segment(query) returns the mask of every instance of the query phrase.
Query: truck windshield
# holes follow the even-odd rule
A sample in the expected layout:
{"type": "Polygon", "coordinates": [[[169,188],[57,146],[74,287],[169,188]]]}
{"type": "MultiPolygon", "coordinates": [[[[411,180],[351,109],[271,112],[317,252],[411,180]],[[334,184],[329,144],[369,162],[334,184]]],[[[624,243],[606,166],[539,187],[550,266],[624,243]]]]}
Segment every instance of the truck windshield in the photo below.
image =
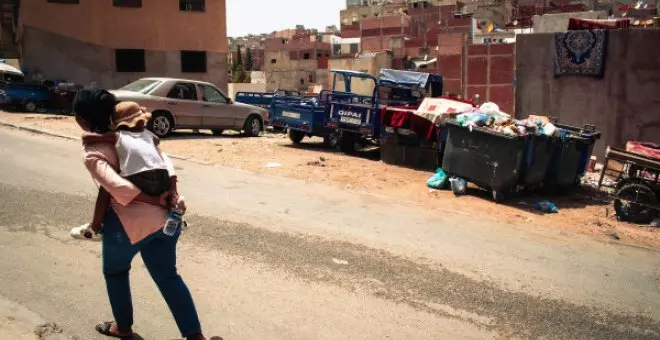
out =
{"type": "Polygon", "coordinates": [[[346,78],[350,77],[351,89],[350,87],[351,92],[358,95],[363,96],[372,97],[375,86],[375,83],[373,79],[367,78],[361,78],[353,76],[337,73],[336,76],[335,91],[348,92],[346,86],[346,78]]]}
{"type": "Polygon", "coordinates": [[[153,80],[142,79],[131,83],[121,88],[122,90],[141,93],[146,94],[155,88],[161,81],[153,80]]]}

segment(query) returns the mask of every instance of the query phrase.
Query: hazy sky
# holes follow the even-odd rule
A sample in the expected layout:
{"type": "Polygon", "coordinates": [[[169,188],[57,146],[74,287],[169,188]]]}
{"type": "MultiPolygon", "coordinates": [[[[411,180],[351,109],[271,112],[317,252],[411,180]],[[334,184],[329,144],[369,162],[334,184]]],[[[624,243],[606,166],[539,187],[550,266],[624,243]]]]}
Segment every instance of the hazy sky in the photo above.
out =
{"type": "Polygon", "coordinates": [[[292,28],[298,24],[303,25],[307,28],[316,28],[322,30],[328,25],[339,25],[339,11],[345,7],[346,0],[226,0],[227,8],[227,14],[228,36],[234,37],[249,34],[269,33],[273,31],[285,28],[292,28]]]}

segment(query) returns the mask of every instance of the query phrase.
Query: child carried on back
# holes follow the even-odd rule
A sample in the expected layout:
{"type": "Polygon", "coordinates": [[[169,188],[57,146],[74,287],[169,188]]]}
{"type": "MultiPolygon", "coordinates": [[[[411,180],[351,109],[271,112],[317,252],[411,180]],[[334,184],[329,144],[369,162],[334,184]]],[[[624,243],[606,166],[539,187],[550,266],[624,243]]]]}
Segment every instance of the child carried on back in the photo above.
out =
{"type": "MultiPolygon", "coordinates": [[[[121,102],[115,105],[112,128],[115,132],[111,134],[88,136],[83,137],[83,144],[101,142],[114,143],[118,155],[120,175],[132,183],[146,195],[164,198],[174,205],[178,200],[176,186],[176,177],[170,160],[158,148],[159,138],[145,128],[151,116],[144,108],[133,102],[121,102]]],[[[110,207],[110,194],[100,186],[95,208],[92,223],[72,229],[71,233],[72,237],[92,239],[100,236],[103,218],[110,207]]],[[[181,209],[186,210],[182,202],[181,209]]]]}

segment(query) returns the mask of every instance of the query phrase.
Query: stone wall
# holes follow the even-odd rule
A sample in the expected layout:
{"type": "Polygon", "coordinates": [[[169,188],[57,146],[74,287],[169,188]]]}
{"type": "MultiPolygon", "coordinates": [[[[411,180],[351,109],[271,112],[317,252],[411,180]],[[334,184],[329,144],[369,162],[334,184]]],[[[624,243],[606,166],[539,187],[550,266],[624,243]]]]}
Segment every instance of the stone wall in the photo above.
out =
{"type": "Polygon", "coordinates": [[[586,124],[594,124],[603,133],[603,137],[594,150],[595,154],[602,159],[606,146],[625,147],[627,140],[640,140],[660,143],[660,63],[660,29],[627,29],[609,31],[609,42],[605,59],[605,74],[603,79],[583,76],[564,76],[555,78],[553,65],[554,49],[554,34],[541,34],[519,35],[517,39],[516,64],[516,112],[518,117],[524,117],[532,113],[540,113],[558,117],[561,123],[579,126],[586,124]]]}

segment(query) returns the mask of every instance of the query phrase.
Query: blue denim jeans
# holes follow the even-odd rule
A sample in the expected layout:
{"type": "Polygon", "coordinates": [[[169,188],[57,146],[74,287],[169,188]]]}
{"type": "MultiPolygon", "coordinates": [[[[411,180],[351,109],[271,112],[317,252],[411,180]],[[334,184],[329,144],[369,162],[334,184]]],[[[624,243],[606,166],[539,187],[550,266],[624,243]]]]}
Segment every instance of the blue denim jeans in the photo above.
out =
{"type": "Polygon", "coordinates": [[[110,302],[114,318],[119,328],[130,328],[133,324],[133,310],[129,279],[129,273],[134,256],[139,252],[152,278],[155,282],[171,311],[182,336],[186,337],[201,333],[201,327],[195,306],[189,290],[176,270],[176,247],[180,233],[180,229],[174,236],[167,236],[160,230],[135,245],[132,245],[119,219],[114,211],[110,210],[104,220],[104,233],[102,245],[103,270],[110,302]]]}

